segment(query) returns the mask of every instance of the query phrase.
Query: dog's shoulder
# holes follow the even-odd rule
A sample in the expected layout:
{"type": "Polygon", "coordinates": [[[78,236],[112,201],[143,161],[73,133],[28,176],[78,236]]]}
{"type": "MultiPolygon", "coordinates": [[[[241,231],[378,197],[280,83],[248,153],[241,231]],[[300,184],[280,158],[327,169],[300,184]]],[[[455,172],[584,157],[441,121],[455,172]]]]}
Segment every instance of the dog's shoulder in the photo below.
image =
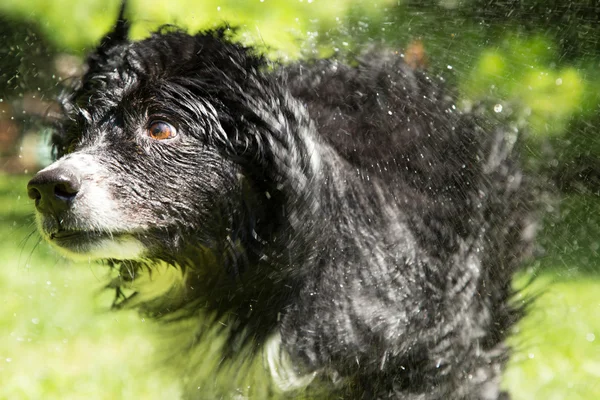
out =
{"type": "MultiPolygon", "coordinates": [[[[447,89],[443,77],[431,75],[424,71],[411,68],[397,52],[384,49],[370,49],[353,63],[344,63],[333,60],[323,60],[303,62],[289,66],[282,75],[293,94],[305,104],[317,126],[320,136],[349,162],[376,175],[394,178],[400,176],[399,171],[414,171],[419,174],[454,172],[464,164],[472,153],[456,150],[455,158],[439,156],[450,149],[463,147],[464,142],[472,137],[470,133],[475,127],[471,118],[456,107],[454,94],[447,89]]],[[[446,178],[440,175],[440,182],[446,178]]]]}
{"type": "Polygon", "coordinates": [[[458,106],[456,94],[443,76],[437,76],[409,65],[400,53],[387,49],[373,48],[366,51],[353,63],[340,62],[333,59],[305,61],[286,66],[279,74],[280,80],[305,106],[316,125],[319,137],[363,175],[381,181],[396,202],[401,201],[409,216],[418,220],[417,226],[427,225],[419,230],[427,233],[422,245],[436,249],[440,243],[456,234],[465,238],[478,237],[482,225],[490,224],[489,210],[507,221],[518,218],[510,212],[523,212],[521,205],[529,202],[522,199],[529,191],[518,185],[525,185],[519,165],[518,133],[508,122],[497,119],[489,104],[477,104],[467,110],[458,106]],[[510,201],[504,200],[510,193],[510,201]],[[492,206],[501,203],[502,207],[492,206]]]}

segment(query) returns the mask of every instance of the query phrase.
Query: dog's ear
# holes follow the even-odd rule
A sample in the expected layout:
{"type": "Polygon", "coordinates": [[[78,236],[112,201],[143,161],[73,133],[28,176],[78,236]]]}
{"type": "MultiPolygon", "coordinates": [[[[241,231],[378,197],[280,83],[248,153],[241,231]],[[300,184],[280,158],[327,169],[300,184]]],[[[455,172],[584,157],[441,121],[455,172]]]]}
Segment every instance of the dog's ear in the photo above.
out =
{"type": "Polygon", "coordinates": [[[123,0],[120,9],[118,17],[112,31],[105,35],[100,44],[98,50],[106,50],[116,45],[127,41],[130,25],[129,21],[125,17],[125,13],[127,2],[126,0],[123,0]]]}
{"type": "Polygon", "coordinates": [[[111,32],[107,33],[102,39],[99,46],[96,49],[88,58],[88,64],[89,70],[95,70],[99,64],[102,64],[107,58],[108,51],[112,48],[120,44],[127,42],[130,25],[130,22],[125,17],[125,13],[127,2],[128,1],[124,0],[122,2],[117,20],[111,32]]]}

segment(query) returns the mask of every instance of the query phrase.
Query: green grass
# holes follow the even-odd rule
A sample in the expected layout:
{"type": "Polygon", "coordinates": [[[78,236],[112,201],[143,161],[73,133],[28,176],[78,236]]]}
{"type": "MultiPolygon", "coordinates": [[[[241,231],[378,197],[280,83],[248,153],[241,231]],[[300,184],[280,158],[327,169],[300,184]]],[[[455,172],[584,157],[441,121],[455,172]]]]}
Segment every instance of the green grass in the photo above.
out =
{"type": "MultiPolygon", "coordinates": [[[[55,255],[36,233],[26,239],[34,230],[32,205],[25,195],[26,177],[0,176],[0,198],[4,207],[0,210],[1,259],[0,282],[0,399],[177,399],[180,394],[180,387],[175,375],[177,371],[152,367],[152,352],[160,343],[155,334],[155,326],[133,312],[107,312],[112,299],[110,292],[98,295],[107,275],[106,268],[93,263],[75,264],[55,255]]],[[[575,265],[580,254],[574,254],[559,261],[572,263],[567,267],[580,272],[567,275],[561,273],[567,269],[546,268],[530,290],[545,290],[509,342],[515,350],[504,379],[504,385],[516,399],[596,399],[600,388],[600,279],[588,269],[585,275],[575,265]]],[[[557,227],[582,230],[582,223],[572,225],[567,221],[557,227]]],[[[551,250],[542,262],[549,264],[557,250],[551,250]]],[[[582,208],[585,203],[569,199],[566,203],[582,208]]],[[[556,238],[573,238],[561,228],[556,238]]],[[[570,214],[578,218],[582,214],[574,211],[570,214]]],[[[560,249],[562,244],[553,242],[555,249],[560,249]]]]}
{"type": "Polygon", "coordinates": [[[597,399],[600,392],[600,317],[600,281],[596,278],[585,278],[573,279],[561,282],[559,277],[549,274],[541,276],[538,286],[545,285],[545,294],[539,298],[528,315],[519,325],[517,333],[510,339],[515,351],[504,377],[505,387],[511,391],[515,400],[523,399],[568,400],[597,399]]]}

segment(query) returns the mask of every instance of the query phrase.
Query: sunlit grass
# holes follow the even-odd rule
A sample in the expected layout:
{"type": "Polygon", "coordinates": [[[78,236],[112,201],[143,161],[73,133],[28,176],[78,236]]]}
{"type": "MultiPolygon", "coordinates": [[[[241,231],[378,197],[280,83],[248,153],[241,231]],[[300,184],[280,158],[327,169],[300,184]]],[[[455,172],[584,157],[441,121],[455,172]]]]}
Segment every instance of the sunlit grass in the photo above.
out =
{"type": "Polygon", "coordinates": [[[596,278],[583,278],[561,282],[561,277],[548,275],[540,277],[546,284],[545,292],[537,301],[526,318],[519,325],[518,334],[511,338],[515,351],[504,377],[505,387],[510,390],[515,400],[536,399],[556,400],[569,399],[596,399],[600,391],[600,313],[600,281],[596,278]],[[548,283],[548,279],[554,279],[554,283],[548,283]]]}

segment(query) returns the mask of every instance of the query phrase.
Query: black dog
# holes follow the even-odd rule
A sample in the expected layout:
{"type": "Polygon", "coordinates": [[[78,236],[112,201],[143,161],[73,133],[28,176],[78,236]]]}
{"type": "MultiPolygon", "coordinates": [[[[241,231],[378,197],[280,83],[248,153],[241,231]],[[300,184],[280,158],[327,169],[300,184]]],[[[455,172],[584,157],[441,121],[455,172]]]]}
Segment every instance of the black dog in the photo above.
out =
{"type": "Polygon", "coordinates": [[[190,35],[167,26],[140,43],[127,41],[127,22],[121,17],[115,28],[88,59],[88,69],[80,85],[62,98],[65,117],[53,140],[58,161],[37,174],[28,185],[29,197],[35,199],[40,230],[46,239],[69,256],[102,259],[119,268],[120,276],[110,285],[118,290],[116,306],[130,305],[169,321],[199,318],[197,331],[189,343],[208,338],[207,331],[220,331],[218,375],[227,366],[255,358],[265,365],[271,379],[240,389],[233,370],[229,388],[210,384],[214,376],[187,380],[190,388],[203,387],[189,397],[210,398],[233,395],[260,398],[257,386],[276,396],[324,393],[326,398],[493,399],[501,396],[498,385],[507,354],[503,341],[520,312],[510,304],[511,278],[532,245],[531,195],[514,155],[515,138],[474,111],[459,113],[441,81],[407,67],[393,52],[369,51],[354,68],[329,60],[274,67],[250,49],[229,41],[226,29],[190,35]],[[124,288],[134,289],[134,295],[124,296],[124,288]]]}

